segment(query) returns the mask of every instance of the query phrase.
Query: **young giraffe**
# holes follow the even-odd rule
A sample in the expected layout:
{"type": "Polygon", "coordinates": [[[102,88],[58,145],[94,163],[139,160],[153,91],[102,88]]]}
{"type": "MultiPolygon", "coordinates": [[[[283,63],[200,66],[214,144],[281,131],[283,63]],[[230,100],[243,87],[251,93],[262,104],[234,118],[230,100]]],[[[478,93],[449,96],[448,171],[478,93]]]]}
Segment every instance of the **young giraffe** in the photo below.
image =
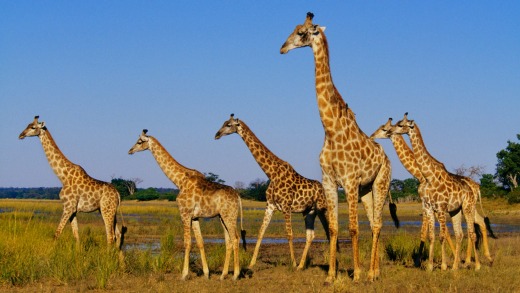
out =
{"type": "MultiPolygon", "coordinates": [[[[422,174],[419,166],[416,161],[412,150],[405,141],[402,135],[398,135],[390,132],[392,125],[391,126],[392,118],[389,118],[387,122],[379,127],[370,137],[372,139],[390,139],[393,145],[397,155],[400,161],[407,171],[419,181],[418,192],[420,198],[424,201],[424,195],[428,184],[426,179],[422,174]]],[[[416,267],[420,266],[421,258],[429,227],[429,220],[426,211],[423,206],[423,217],[421,229],[421,240],[419,249],[417,256],[414,260],[416,267]]],[[[454,254],[455,248],[448,232],[445,236],[452,251],[454,254]]]]}
{"type": "Polygon", "coordinates": [[[358,281],[361,273],[358,242],[359,234],[357,204],[360,197],[368,216],[373,235],[370,267],[367,279],[371,281],[380,276],[379,261],[379,238],[382,225],[382,209],[388,194],[391,175],[391,165],[382,147],[369,138],[357,125],[354,112],[347,106],[333,83],[330,70],[328,44],[324,32],[324,27],[312,24],[313,14],[309,12],[303,25],[297,25],[280,50],[283,55],[292,49],[309,46],[313,49],[315,64],[315,77],[318,109],[325,132],[325,140],[320,156],[320,161],[323,177],[323,185],[328,202],[332,212],[329,219],[331,237],[330,246],[330,263],[328,275],[325,283],[330,284],[336,277],[336,247],[338,226],[337,211],[338,197],[337,192],[338,184],[343,187],[347,196],[349,213],[349,230],[352,240],[354,264],[354,281],[358,281]]]}
{"type": "MultiPolygon", "coordinates": [[[[434,237],[433,225],[436,214],[440,227],[441,255],[441,270],[447,269],[444,244],[445,236],[447,232],[446,223],[446,213],[453,213],[460,214],[460,209],[465,216],[468,232],[468,250],[475,250],[475,269],[479,270],[481,266],[476,248],[476,235],[474,226],[476,215],[476,203],[477,199],[473,188],[468,185],[466,180],[461,179],[461,176],[453,175],[446,170],[443,164],[435,159],[428,151],[425,145],[418,125],[412,120],[407,120],[407,112],[403,120],[399,121],[390,129],[391,133],[400,134],[408,134],[411,142],[415,158],[420,168],[428,183],[427,191],[424,198],[424,204],[426,208],[430,223],[430,230],[429,234],[430,242],[428,270],[433,270],[433,255],[434,237]]],[[[460,225],[460,218],[455,217],[453,218],[456,237],[456,245],[454,257],[453,270],[457,270],[460,260],[460,247],[463,236],[462,229],[459,229],[460,225]]],[[[484,234],[486,233],[484,224],[483,228],[484,234]]],[[[491,262],[490,256],[486,255],[491,262]]]]}
{"type": "MultiPolygon", "coordinates": [[[[176,199],[184,229],[184,241],[185,253],[183,269],[181,279],[185,280],[188,274],[189,258],[191,247],[191,239],[190,228],[193,229],[197,245],[200,251],[203,268],[204,276],[209,279],[209,271],[205,255],[204,246],[199,223],[199,218],[211,218],[219,215],[224,231],[226,250],[225,260],[220,280],[224,279],[228,272],[230,258],[232,248],[234,255],[234,269],[233,280],[237,280],[240,274],[239,257],[239,238],[236,225],[239,209],[242,225],[242,204],[238,193],[231,187],[207,180],[203,174],[196,170],[187,168],[176,161],[159,142],[156,138],[147,135],[147,131],[145,128],[134,146],[129,150],[129,154],[142,151],[149,150],[166,176],[179,188],[180,192],[176,199]]],[[[242,228],[243,239],[246,233],[242,228]]]]}
{"type": "Polygon", "coordinates": [[[63,204],[63,211],[61,219],[55,234],[57,240],[68,220],[70,221],[74,237],[79,244],[79,239],[78,224],[76,216],[77,212],[91,212],[100,210],[105,225],[107,238],[107,243],[110,245],[116,242],[118,247],[121,248],[123,235],[126,231],[126,227],[122,226],[122,233],[119,232],[116,223],[116,213],[120,203],[120,196],[117,190],[110,184],[90,177],[82,167],[73,163],[61,152],[46,126],[44,122],[38,122],[39,116],[35,116],[33,122],[28,124],[25,130],[19,135],[19,139],[35,136],[39,137],[45,153],[51,167],[63,185],[59,195],[59,197],[63,204]]]}
{"type": "Polygon", "coordinates": [[[318,181],[307,179],[296,172],[290,164],[280,159],[274,154],[264,145],[244,122],[234,118],[232,113],[230,119],[225,121],[222,126],[215,135],[215,140],[230,134],[237,133],[241,137],[251,152],[255,159],[270,181],[269,185],[266,192],[267,204],[263,221],[259,233],[254,253],[249,266],[250,269],[255,265],[262,239],[265,231],[269,224],[275,210],[281,211],[284,215],[292,265],[296,266],[293,247],[293,238],[291,222],[291,213],[301,213],[305,216],[306,234],[306,244],[299,264],[297,269],[303,269],[308,251],[314,236],[314,224],[316,215],[318,215],[326,232],[328,239],[329,237],[328,224],[324,213],[326,212],[326,201],[322,186],[318,181]]]}

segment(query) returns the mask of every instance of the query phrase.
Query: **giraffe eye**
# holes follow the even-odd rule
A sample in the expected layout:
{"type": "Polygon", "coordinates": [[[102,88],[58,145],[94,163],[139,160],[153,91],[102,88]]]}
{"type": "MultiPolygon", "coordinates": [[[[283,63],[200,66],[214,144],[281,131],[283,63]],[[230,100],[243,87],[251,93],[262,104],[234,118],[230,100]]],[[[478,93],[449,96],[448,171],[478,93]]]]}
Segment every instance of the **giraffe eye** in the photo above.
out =
{"type": "Polygon", "coordinates": [[[303,32],[298,32],[297,35],[301,37],[305,35],[305,33],[303,32]]]}

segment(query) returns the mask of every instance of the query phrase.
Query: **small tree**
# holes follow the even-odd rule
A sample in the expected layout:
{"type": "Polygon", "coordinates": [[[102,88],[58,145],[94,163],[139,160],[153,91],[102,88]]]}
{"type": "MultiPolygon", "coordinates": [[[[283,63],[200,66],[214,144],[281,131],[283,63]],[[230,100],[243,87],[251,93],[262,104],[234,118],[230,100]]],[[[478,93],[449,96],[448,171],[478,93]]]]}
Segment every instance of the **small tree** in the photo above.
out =
{"type": "Polygon", "coordinates": [[[481,177],[484,173],[485,167],[481,165],[473,166],[471,166],[467,168],[463,165],[462,165],[456,169],[455,168],[454,173],[461,176],[466,176],[471,178],[474,180],[481,177]]]}
{"type": "MultiPolygon", "coordinates": [[[[520,180],[520,144],[512,141],[507,141],[508,145],[506,149],[502,150],[497,153],[498,162],[496,168],[496,176],[498,180],[502,183],[503,187],[511,191],[518,187],[518,180],[520,180]]],[[[520,134],[517,134],[517,139],[520,140],[520,134]]]]}
{"type": "Polygon", "coordinates": [[[261,179],[255,179],[257,180],[251,182],[248,188],[243,192],[242,196],[246,198],[261,201],[266,201],[266,191],[269,185],[270,181],[266,181],[261,179]]]}
{"type": "Polygon", "coordinates": [[[226,182],[218,177],[220,176],[211,172],[208,173],[204,173],[206,180],[213,182],[220,183],[220,184],[224,184],[226,182]]]}

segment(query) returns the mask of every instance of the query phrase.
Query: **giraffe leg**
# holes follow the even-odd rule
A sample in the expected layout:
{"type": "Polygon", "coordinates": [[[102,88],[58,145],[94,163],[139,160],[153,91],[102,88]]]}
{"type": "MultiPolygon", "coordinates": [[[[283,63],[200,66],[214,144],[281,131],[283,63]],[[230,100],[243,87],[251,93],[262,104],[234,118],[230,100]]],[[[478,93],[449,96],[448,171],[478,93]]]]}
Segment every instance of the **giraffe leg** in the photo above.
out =
{"type": "MultiPolygon", "coordinates": [[[[345,191],[347,195],[348,202],[349,216],[349,231],[351,238],[353,251],[354,271],[353,279],[356,283],[360,279],[361,269],[359,259],[359,229],[357,208],[358,198],[358,185],[353,183],[354,184],[343,184],[345,191]]],[[[374,211],[370,210],[371,211],[367,211],[367,214],[370,214],[374,211]]]]}
{"type": "MultiPolygon", "coordinates": [[[[420,267],[421,265],[423,252],[425,243],[427,239],[428,233],[429,221],[426,210],[423,202],[422,222],[421,227],[420,240],[420,244],[419,249],[417,253],[414,258],[414,266],[416,267],[420,267]]],[[[421,198],[423,198],[422,195],[421,198]]]]}
{"type": "Polygon", "coordinates": [[[482,241],[483,245],[484,255],[492,265],[493,262],[493,258],[491,256],[489,249],[487,230],[484,219],[476,210],[475,212],[475,221],[479,226],[482,232],[482,241]]]}
{"type": "MultiPolygon", "coordinates": [[[[475,217],[475,205],[467,202],[463,202],[463,212],[466,220],[468,232],[468,237],[471,242],[471,245],[472,249],[475,253],[474,252],[475,266],[475,270],[479,270],[481,266],[478,255],[478,251],[476,249],[476,237],[474,225],[475,217]]],[[[468,245],[469,247],[469,242],[468,245]]]]}
{"type": "Polygon", "coordinates": [[[274,210],[274,206],[270,204],[268,204],[264,216],[262,225],[260,229],[252,259],[249,265],[249,269],[250,269],[256,264],[256,260],[258,256],[259,251],[262,239],[266,229],[268,226],[272,217],[274,210]]]}
{"type": "MultiPolygon", "coordinates": [[[[206,279],[209,279],[209,270],[207,262],[205,253],[203,240],[200,228],[200,225],[198,220],[194,220],[193,222],[192,220],[192,229],[193,229],[197,245],[199,249],[203,268],[203,272],[206,279]]],[[[229,262],[229,259],[226,261],[229,262]]]]}
{"type": "MultiPolygon", "coordinates": [[[[234,267],[233,280],[237,280],[240,275],[240,270],[239,247],[239,242],[240,236],[239,238],[238,230],[236,225],[236,221],[237,215],[232,216],[234,217],[227,217],[223,219],[223,224],[227,229],[227,233],[229,241],[229,256],[232,248],[233,249],[234,267]]],[[[227,255],[228,261],[229,264],[229,259],[227,255]]],[[[228,250],[228,247],[225,248],[228,250]]]]}
{"type": "MultiPolygon", "coordinates": [[[[72,220],[72,217],[75,216],[75,210],[74,210],[72,205],[64,205],[64,208],[60,222],[56,231],[55,234],[54,238],[57,239],[61,234],[68,220],[72,220]]],[[[79,236],[78,234],[78,238],[79,240],[79,236]]]]}
{"type": "Polygon", "coordinates": [[[220,279],[220,280],[224,280],[226,275],[228,274],[229,266],[230,259],[232,246],[231,243],[229,232],[222,218],[220,218],[221,223],[224,231],[225,243],[226,249],[225,260],[222,273],[220,279]]]}
{"type": "Polygon", "coordinates": [[[76,213],[73,213],[71,217],[70,216],[70,221],[72,230],[74,237],[76,240],[77,244],[81,243],[80,242],[79,233],[78,223],[76,215],[76,213]]]}
{"type": "Polygon", "coordinates": [[[294,255],[293,236],[293,234],[291,222],[291,212],[289,211],[285,211],[284,213],[284,217],[285,221],[286,231],[289,247],[290,254],[291,260],[291,266],[296,267],[296,263],[294,255]]]}
{"type": "MultiPolygon", "coordinates": [[[[446,241],[445,240],[447,231],[446,220],[446,213],[444,210],[440,210],[442,211],[437,212],[437,217],[439,222],[440,230],[439,236],[441,244],[441,270],[446,270],[447,268],[446,256],[445,249],[445,245],[446,241]]],[[[456,258],[457,256],[457,252],[456,252],[456,258]]]]}
{"type": "Polygon", "coordinates": [[[185,280],[188,275],[189,269],[189,259],[191,247],[191,220],[190,218],[185,216],[180,216],[182,217],[183,227],[183,237],[185,252],[183,267],[181,278],[181,280],[185,280]]]}
{"type": "MultiPolygon", "coordinates": [[[[449,234],[447,230],[447,236],[448,244],[450,244],[454,257],[453,264],[453,268],[454,270],[458,269],[458,267],[460,263],[460,250],[464,235],[462,228],[461,218],[463,213],[459,211],[459,212],[452,217],[452,219],[453,227],[456,239],[456,246],[454,249],[451,242],[451,238],[449,238],[449,234]]],[[[467,250],[470,252],[471,254],[471,250],[467,250]]]]}
{"type": "Polygon", "coordinates": [[[303,269],[305,265],[305,263],[310,246],[314,238],[314,227],[315,219],[317,215],[318,211],[311,211],[311,212],[305,215],[306,237],[306,242],[304,250],[299,264],[297,268],[299,270],[303,269]]]}
{"type": "Polygon", "coordinates": [[[114,209],[108,209],[101,207],[101,212],[105,227],[106,231],[107,241],[107,243],[110,247],[110,245],[114,244],[115,240],[114,221],[115,219],[115,214],[116,210],[114,209]]]}
{"type": "Polygon", "coordinates": [[[434,268],[433,262],[434,254],[435,234],[435,229],[434,231],[435,225],[435,219],[434,212],[430,209],[428,209],[427,212],[428,220],[428,224],[429,246],[429,257],[427,266],[427,270],[429,271],[433,271],[433,266],[434,268]]]}
{"type": "MultiPolygon", "coordinates": [[[[379,242],[380,232],[383,224],[382,217],[382,213],[387,194],[389,189],[390,179],[390,165],[389,161],[388,164],[383,166],[374,181],[372,191],[361,197],[366,208],[371,206],[372,216],[368,218],[372,220],[371,224],[372,232],[372,242],[371,263],[368,275],[368,280],[372,281],[380,277],[379,247],[379,242]],[[363,199],[367,197],[367,201],[363,199]]],[[[369,214],[370,209],[367,209],[367,214],[369,214]]]]}
{"type": "Polygon", "coordinates": [[[328,221],[328,227],[330,239],[329,244],[329,266],[328,275],[324,283],[325,285],[329,285],[333,283],[336,277],[336,273],[337,267],[336,267],[338,235],[338,203],[337,186],[333,180],[328,175],[323,172],[323,179],[322,185],[324,189],[327,205],[327,210],[326,214],[328,221]]]}

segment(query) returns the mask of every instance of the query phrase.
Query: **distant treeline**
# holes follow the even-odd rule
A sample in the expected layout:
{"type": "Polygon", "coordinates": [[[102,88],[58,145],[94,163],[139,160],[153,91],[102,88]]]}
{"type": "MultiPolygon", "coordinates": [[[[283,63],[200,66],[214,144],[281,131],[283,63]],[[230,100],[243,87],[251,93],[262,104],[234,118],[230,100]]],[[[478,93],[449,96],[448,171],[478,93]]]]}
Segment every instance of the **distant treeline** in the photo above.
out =
{"type": "MultiPolygon", "coordinates": [[[[11,187],[7,188],[3,187],[0,187],[0,198],[25,199],[59,199],[59,192],[61,191],[61,187],[43,187],[21,188],[15,188],[11,187]]],[[[168,188],[150,188],[146,189],[138,189],[135,194],[137,196],[127,196],[122,199],[128,199],[149,200],[148,196],[154,199],[162,199],[175,200],[175,198],[178,193],[178,189],[168,188]],[[139,195],[143,196],[143,198],[139,198],[139,195]]]]}
{"type": "Polygon", "coordinates": [[[25,188],[13,188],[0,188],[0,198],[6,198],[29,199],[59,199],[59,192],[61,191],[61,187],[47,187],[25,188]]]}

